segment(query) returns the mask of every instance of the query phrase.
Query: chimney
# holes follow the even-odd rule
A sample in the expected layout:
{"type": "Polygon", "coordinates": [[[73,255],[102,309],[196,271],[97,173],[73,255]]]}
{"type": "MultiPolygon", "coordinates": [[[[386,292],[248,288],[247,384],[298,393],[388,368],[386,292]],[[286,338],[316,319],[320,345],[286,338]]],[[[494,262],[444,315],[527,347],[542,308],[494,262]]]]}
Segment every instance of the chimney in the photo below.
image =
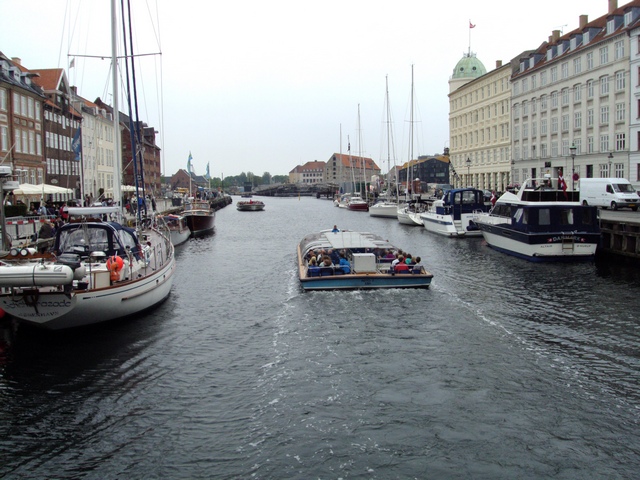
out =
{"type": "Polygon", "coordinates": [[[21,65],[21,58],[17,57],[12,57],[11,60],[14,64],[19,65],[21,65]]]}
{"type": "Polygon", "coordinates": [[[614,12],[618,7],[618,3],[617,0],[609,0],[609,9],[608,13],[610,14],[614,12]]]}
{"type": "Polygon", "coordinates": [[[502,68],[502,60],[497,60],[496,63],[496,69],[500,68],[501,66],[502,68]]]}
{"type": "Polygon", "coordinates": [[[550,42],[548,43],[557,43],[557,42],[560,37],[560,30],[553,30],[552,32],[552,36],[550,38],[550,42]]]}
{"type": "Polygon", "coordinates": [[[588,15],[580,15],[579,20],[579,26],[581,29],[585,27],[587,25],[588,21],[588,15]]]}

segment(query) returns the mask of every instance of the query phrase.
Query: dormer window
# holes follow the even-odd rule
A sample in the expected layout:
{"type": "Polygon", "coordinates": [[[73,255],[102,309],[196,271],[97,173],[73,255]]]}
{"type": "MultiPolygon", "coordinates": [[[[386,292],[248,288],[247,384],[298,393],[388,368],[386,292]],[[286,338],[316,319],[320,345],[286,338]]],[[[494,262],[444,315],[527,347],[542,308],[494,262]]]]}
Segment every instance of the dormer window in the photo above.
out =
{"type": "Polygon", "coordinates": [[[583,40],[584,44],[588,44],[590,40],[590,33],[591,32],[587,31],[583,34],[583,40]]]}
{"type": "Polygon", "coordinates": [[[624,22],[625,26],[626,26],[630,25],[633,20],[633,16],[632,11],[628,11],[630,12],[626,12],[624,16],[624,22]]]}
{"type": "Polygon", "coordinates": [[[613,18],[607,22],[607,35],[608,35],[612,34],[615,30],[615,19],[613,18]]]}

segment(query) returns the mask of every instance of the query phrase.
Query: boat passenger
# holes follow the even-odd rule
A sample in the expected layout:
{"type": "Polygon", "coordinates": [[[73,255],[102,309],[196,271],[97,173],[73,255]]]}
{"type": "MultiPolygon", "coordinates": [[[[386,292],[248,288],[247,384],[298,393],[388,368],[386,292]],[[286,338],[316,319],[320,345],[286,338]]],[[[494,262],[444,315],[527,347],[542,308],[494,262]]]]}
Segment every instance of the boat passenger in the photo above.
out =
{"type": "Polygon", "coordinates": [[[397,264],[400,263],[404,263],[404,258],[402,255],[398,254],[395,259],[391,262],[391,269],[394,270],[397,264]]]}
{"type": "Polygon", "coordinates": [[[406,254],[405,263],[408,265],[412,265],[413,261],[412,255],[409,253],[406,254]]]}
{"type": "Polygon", "coordinates": [[[320,266],[329,267],[333,265],[331,259],[328,255],[324,255],[322,258],[322,265],[320,266]]]}
{"type": "Polygon", "coordinates": [[[412,268],[412,272],[415,274],[418,274],[422,272],[422,267],[423,267],[421,263],[421,257],[417,256],[415,260],[416,263],[413,264],[411,268],[412,268]]]}
{"type": "Polygon", "coordinates": [[[334,225],[332,231],[332,233],[336,233],[340,232],[340,231],[337,226],[338,225],[334,225]]]}
{"type": "Polygon", "coordinates": [[[341,253],[340,256],[339,260],[339,264],[344,274],[349,274],[351,270],[350,267],[349,261],[348,261],[343,253],[341,253]]]}
{"type": "Polygon", "coordinates": [[[400,261],[395,265],[394,270],[397,273],[406,273],[410,271],[409,265],[406,264],[405,261],[400,261]]]}
{"type": "Polygon", "coordinates": [[[315,257],[312,257],[310,261],[309,262],[308,271],[309,269],[309,276],[318,276],[319,274],[319,268],[316,261],[315,257]]]}
{"type": "Polygon", "coordinates": [[[340,261],[340,256],[338,252],[334,250],[330,249],[329,251],[328,249],[328,257],[329,255],[331,259],[333,264],[338,264],[340,261]]]}

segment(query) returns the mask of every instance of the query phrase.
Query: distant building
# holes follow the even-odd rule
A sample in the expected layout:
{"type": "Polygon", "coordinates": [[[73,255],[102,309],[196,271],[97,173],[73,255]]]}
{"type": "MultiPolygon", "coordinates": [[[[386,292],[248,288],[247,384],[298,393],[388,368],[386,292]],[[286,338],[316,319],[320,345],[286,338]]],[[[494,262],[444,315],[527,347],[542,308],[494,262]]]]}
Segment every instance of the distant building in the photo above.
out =
{"type": "Polygon", "coordinates": [[[179,188],[187,189],[191,188],[191,196],[195,196],[195,193],[198,187],[209,189],[209,181],[204,176],[192,174],[191,177],[185,169],[180,169],[175,174],[170,177],[169,182],[169,190],[175,191],[179,188]]]}
{"type": "Polygon", "coordinates": [[[409,178],[413,183],[412,192],[417,193],[426,192],[426,185],[430,183],[445,184],[449,183],[449,157],[444,155],[430,156],[421,156],[416,160],[406,163],[398,168],[398,182],[406,188],[409,178]],[[416,187],[419,183],[420,187],[416,187]]]}
{"type": "Polygon", "coordinates": [[[326,163],[322,161],[310,161],[301,166],[298,166],[289,172],[289,179],[290,183],[296,183],[313,184],[325,182],[324,176],[326,163]]]}
{"type": "Polygon", "coordinates": [[[352,189],[347,187],[354,184],[360,184],[366,181],[367,183],[371,182],[372,176],[381,176],[381,170],[374,161],[370,158],[338,153],[334,153],[326,163],[324,174],[325,182],[341,185],[344,191],[349,191],[352,189]]]}

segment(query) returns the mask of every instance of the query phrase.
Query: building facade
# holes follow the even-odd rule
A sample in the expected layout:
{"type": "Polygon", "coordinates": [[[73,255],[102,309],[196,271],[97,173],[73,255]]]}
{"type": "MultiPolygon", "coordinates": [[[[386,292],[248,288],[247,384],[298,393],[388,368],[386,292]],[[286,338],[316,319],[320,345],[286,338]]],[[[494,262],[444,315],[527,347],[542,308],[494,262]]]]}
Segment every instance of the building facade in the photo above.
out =
{"type": "Polygon", "coordinates": [[[617,0],[609,0],[609,12],[590,23],[586,15],[580,16],[578,28],[562,36],[557,30],[539,48],[520,60],[518,71],[512,76],[512,121],[514,178],[518,183],[529,177],[564,174],[569,186],[575,186],[580,177],[629,177],[637,179],[637,172],[631,172],[630,153],[630,94],[632,87],[630,72],[630,34],[640,18],[640,1],[633,1],[618,9],[617,0]]]}
{"type": "Polygon", "coordinates": [[[301,166],[299,165],[289,172],[289,179],[290,183],[298,183],[311,184],[324,183],[325,163],[322,161],[310,161],[301,166]]]}
{"type": "Polygon", "coordinates": [[[458,62],[449,83],[450,89],[449,98],[450,110],[449,117],[451,174],[450,183],[456,186],[472,186],[476,188],[503,191],[512,182],[511,173],[510,101],[511,91],[509,80],[512,73],[512,64],[503,65],[499,60],[494,70],[487,73],[482,63],[471,52],[458,62]]]}
{"type": "Polygon", "coordinates": [[[43,183],[45,176],[45,166],[44,143],[45,127],[43,117],[44,104],[47,100],[42,87],[35,82],[37,75],[22,67],[20,59],[16,58],[10,59],[0,53],[0,157],[5,165],[10,165],[17,175],[15,179],[22,183],[30,183],[34,184],[43,183]]]}

